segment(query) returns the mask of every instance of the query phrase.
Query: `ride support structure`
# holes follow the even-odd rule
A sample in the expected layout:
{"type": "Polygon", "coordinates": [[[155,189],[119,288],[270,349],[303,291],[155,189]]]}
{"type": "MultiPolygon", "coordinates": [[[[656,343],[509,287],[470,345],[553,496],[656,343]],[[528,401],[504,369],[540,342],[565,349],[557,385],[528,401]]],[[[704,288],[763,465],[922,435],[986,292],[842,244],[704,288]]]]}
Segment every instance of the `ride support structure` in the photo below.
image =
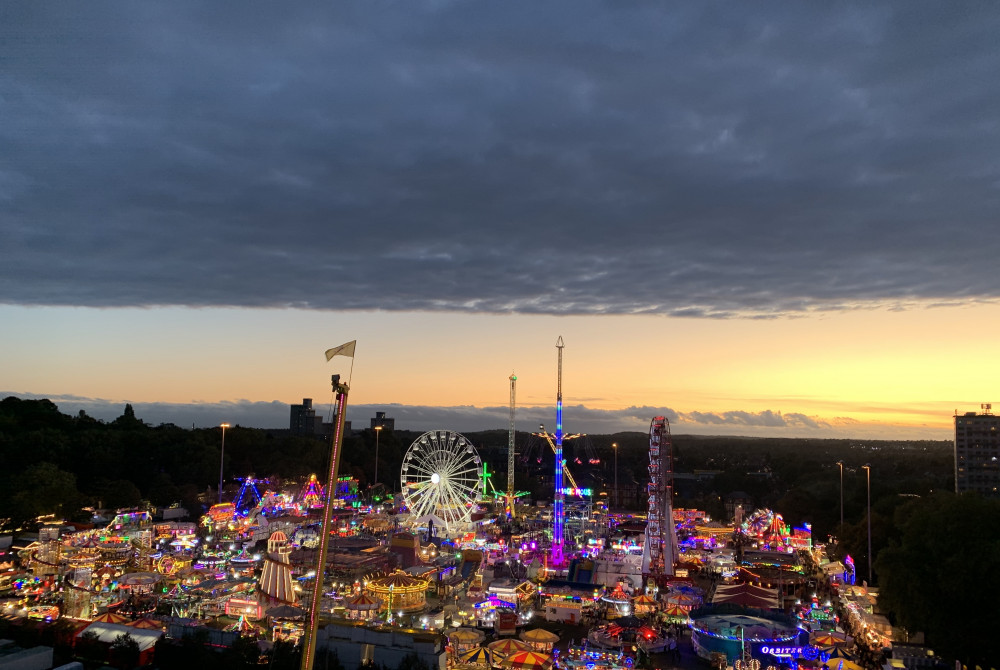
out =
{"type": "Polygon", "coordinates": [[[557,381],[556,426],[554,435],[555,449],[555,485],[553,509],[553,532],[551,552],[551,562],[553,566],[560,566],[564,563],[565,515],[565,499],[563,475],[564,460],[563,456],[562,403],[562,363],[564,343],[562,337],[558,336],[556,345],[558,352],[557,381]]]}
{"type": "Polygon", "coordinates": [[[510,414],[508,444],[506,500],[507,512],[508,518],[514,518],[515,514],[515,410],[516,384],[517,378],[513,371],[509,378],[510,384],[510,414]]]}
{"type": "MultiPolygon", "coordinates": [[[[312,670],[313,666],[317,639],[325,570],[329,544],[332,500],[336,487],[345,423],[346,409],[349,387],[347,383],[342,383],[340,375],[332,375],[331,380],[337,403],[336,427],[331,447],[330,464],[325,490],[328,494],[325,501],[317,564],[312,594],[306,620],[300,665],[300,670],[312,670]]],[[[353,358],[353,347],[351,353],[353,358]]]]}
{"type": "Polygon", "coordinates": [[[678,546],[672,508],[672,479],[673,463],[672,444],[668,420],[663,416],[652,418],[649,436],[649,460],[648,509],[646,537],[643,555],[642,570],[645,579],[651,579],[661,585],[674,575],[674,568],[678,553],[678,546]]]}

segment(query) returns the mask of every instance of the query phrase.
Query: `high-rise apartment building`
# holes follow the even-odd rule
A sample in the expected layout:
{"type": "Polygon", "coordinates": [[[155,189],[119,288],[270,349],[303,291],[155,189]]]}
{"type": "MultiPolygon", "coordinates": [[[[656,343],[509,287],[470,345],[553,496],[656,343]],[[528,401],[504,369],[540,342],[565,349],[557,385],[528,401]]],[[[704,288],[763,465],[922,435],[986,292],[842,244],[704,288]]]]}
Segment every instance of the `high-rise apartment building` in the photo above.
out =
{"type": "MultiPolygon", "coordinates": [[[[332,438],[335,428],[334,424],[324,422],[322,416],[317,414],[314,408],[312,399],[304,398],[302,404],[290,404],[290,418],[289,427],[291,434],[313,436],[328,440],[332,438]]],[[[351,422],[346,420],[344,430],[347,435],[351,433],[351,422]]]]}
{"type": "Polygon", "coordinates": [[[306,434],[311,435],[322,434],[322,416],[318,416],[314,410],[311,398],[304,398],[302,404],[294,404],[290,405],[290,423],[289,428],[293,434],[306,434]]]}
{"type": "Polygon", "coordinates": [[[982,404],[982,413],[970,412],[955,415],[955,440],[954,444],[955,466],[955,489],[957,493],[968,491],[976,491],[985,496],[1000,496],[1000,418],[992,413],[990,404],[982,404]]]}
{"type": "Polygon", "coordinates": [[[388,417],[386,416],[386,412],[382,411],[377,411],[375,417],[370,419],[371,429],[375,429],[377,427],[385,429],[391,432],[394,431],[394,418],[388,417]]]}

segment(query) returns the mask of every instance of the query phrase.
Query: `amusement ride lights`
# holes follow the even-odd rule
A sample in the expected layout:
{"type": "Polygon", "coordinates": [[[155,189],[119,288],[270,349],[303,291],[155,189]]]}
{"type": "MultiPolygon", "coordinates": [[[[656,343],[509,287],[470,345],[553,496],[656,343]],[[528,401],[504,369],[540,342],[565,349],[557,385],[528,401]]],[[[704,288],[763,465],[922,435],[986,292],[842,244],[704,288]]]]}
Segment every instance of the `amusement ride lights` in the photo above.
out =
{"type": "Polygon", "coordinates": [[[563,565],[564,533],[564,513],[565,494],[563,490],[563,442],[562,419],[562,359],[564,343],[562,337],[558,336],[556,345],[558,352],[557,392],[555,442],[555,485],[553,515],[553,531],[551,557],[553,566],[559,566],[563,565]]]}
{"type": "Polygon", "coordinates": [[[866,464],[862,467],[866,470],[867,488],[867,511],[868,555],[868,586],[870,587],[872,583],[872,547],[871,524],[871,504],[870,481],[870,476],[871,464],[866,464]]]}
{"type": "MultiPolygon", "coordinates": [[[[303,637],[300,669],[305,670],[312,670],[316,646],[321,600],[323,592],[323,581],[328,548],[333,493],[335,489],[342,446],[349,384],[341,382],[341,376],[338,374],[330,376],[337,403],[335,430],[331,447],[330,469],[327,480],[326,497],[314,584],[303,637]]],[[[352,369],[356,344],[356,340],[326,351],[327,363],[336,355],[349,356],[352,360],[352,369]]]]}
{"type": "Polygon", "coordinates": [[[374,485],[378,485],[378,465],[379,443],[379,436],[382,429],[382,425],[378,425],[373,428],[374,432],[375,430],[376,442],[375,467],[374,470],[374,485]]]}
{"type": "Polygon", "coordinates": [[[222,423],[220,426],[222,430],[221,448],[220,455],[220,469],[219,478],[218,501],[221,505],[222,502],[223,491],[223,471],[224,459],[225,433],[226,429],[230,427],[230,424],[226,423],[222,423]]]}

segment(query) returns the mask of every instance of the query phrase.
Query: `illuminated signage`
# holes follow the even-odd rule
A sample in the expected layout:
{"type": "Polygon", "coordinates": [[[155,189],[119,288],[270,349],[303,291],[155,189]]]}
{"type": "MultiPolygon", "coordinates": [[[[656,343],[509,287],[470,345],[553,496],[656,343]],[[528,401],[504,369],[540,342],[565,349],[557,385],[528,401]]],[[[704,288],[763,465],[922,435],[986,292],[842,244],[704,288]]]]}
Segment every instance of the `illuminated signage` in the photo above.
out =
{"type": "Polygon", "coordinates": [[[588,497],[592,496],[592,489],[588,488],[563,488],[559,490],[565,495],[584,497],[588,497]]]}
{"type": "Polygon", "coordinates": [[[779,657],[803,658],[807,660],[814,660],[818,659],[822,661],[828,660],[829,654],[824,652],[817,647],[812,645],[806,646],[772,646],[764,645],[759,648],[761,653],[779,657]]]}
{"type": "Polygon", "coordinates": [[[794,646],[786,646],[774,647],[765,645],[760,648],[761,653],[776,656],[796,656],[800,654],[802,650],[802,647],[794,646]]]}

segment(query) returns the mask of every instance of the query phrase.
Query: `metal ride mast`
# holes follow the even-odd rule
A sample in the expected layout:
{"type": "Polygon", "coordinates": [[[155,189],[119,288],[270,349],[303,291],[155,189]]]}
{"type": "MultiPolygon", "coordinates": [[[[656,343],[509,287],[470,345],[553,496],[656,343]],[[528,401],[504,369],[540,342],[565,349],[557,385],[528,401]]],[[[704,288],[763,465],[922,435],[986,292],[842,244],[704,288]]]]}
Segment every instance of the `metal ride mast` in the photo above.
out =
{"type": "Polygon", "coordinates": [[[643,578],[651,578],[660,585],[674,575],[674,564],[678,555],[678,547],[672,509],[672,471],[673,467],[672,446],[668,420],[663,417],[656,417],[651,420],[649,446],[649,466],[650,482],[648,486],[648,510],[646,536],[642,565],[643,578]]]}
{"type": "Polygon", "coordinates": [[[515,517],[515,492],[514,488],[515,456],[515,406],[516,384],[517,378],[513,372],[509,378],[510,384],[510,414],[508,448],[507,473],[507,484],[506,497],[508,517],[512,519],[515,517]]]}
{"type": "Polygon", "coordinates": [[[561,336],[559,336],[556,345],[558,352],[557,387],[555,443],[555,486],[553,510],[553,532],[551,554],[551,562],[553,566],[562,566],[564,559],[564,533],[565,513],[564,509],[565,497],[563,477],[563,471],[564,461],[563,456],[562,405],[562,361],[564,344],[561,336]]]}
{"type": "MultiPolygon", "coordinates": [[[[321,600],[323,593],[324,575],[329,544],[332,501],[335,492],[345,424],[346,408],[349,385],[341,382],[340,374],[331,376],[331,380],[337,403],[336,426],[332,445],[324,508],[322,528],[311,601],[305,624],[300,670],[312,670],[316,647],[321,600]]],[[[356,340],[326,352],[327,362],[337,355],[350,356],[353,360],[356,340]]]]}

